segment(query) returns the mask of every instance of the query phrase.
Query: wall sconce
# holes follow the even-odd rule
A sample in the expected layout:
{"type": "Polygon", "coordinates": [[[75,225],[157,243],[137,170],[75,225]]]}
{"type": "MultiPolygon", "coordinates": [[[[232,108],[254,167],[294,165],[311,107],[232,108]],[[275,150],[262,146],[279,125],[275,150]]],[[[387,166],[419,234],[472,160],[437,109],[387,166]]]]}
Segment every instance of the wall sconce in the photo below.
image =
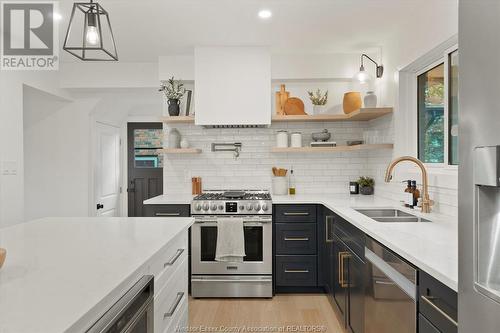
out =
{"type": "Polygon", "coordinates": [[[367,83],[367,82],[371,81],[371,77],[370,74],[365,71],[363,59],[365,57],[375,64],[376,66],[376,77],[380,79],[383,75],[384,69],[383,65],[380,65],[367,55],[362,53],[361,58],[361,63],[359,72],[354,75],[353,79],[363,84],[367,83]]]}

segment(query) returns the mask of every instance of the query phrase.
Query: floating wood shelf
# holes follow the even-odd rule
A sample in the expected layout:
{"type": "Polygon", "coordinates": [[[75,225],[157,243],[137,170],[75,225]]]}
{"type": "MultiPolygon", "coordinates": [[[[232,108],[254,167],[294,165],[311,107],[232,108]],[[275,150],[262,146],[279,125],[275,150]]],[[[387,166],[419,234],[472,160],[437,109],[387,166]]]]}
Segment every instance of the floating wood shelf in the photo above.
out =
{"type": "Polygon", "coordinates": [[[379,118],[388,114],[392,113],[392,108],[363,108],[347,114],[323,114],[307,115],[309,114],[292,116],[284,115],[273,115],[273,122],[292,121],[359,121],[365,121],[379,118]]]}
{"type": "MultiPolygon", "coordinates": [[[[362,108],[349,114],[331,114],[309,115],[272,115],[272,122],[329,122],[352,121],[366,121],[375,119],[393,113],[393,107],[381,107],[379,108],[362,108]]],[[[165,123],[187,123],[194,123],[194,116],[174,116],[172,117],[163,117],[162,120],[165,123]]]]}
{"type": "Polygon", "coordinates": [[[162,122],[167,123],[194,123],[194,116],[168,116],[162,118],[162,122]]]}
{"type": "Polygon", "coordinates": [[[359,151],[368,150],[389,149],[393,149],[393,144],[364,144],[360,145],[348,146],[326,147],[310,147],[288,148],[272,148],[271,151],[273,153],[307,153],[330,152],[340,152],[359,151]]]}
{"type": "Polygon", "coordinates": [[[169,154],[199,154],[203,151],[201,149],[195,148],[166,148],[158,150],[158,153],[169,154]]]}

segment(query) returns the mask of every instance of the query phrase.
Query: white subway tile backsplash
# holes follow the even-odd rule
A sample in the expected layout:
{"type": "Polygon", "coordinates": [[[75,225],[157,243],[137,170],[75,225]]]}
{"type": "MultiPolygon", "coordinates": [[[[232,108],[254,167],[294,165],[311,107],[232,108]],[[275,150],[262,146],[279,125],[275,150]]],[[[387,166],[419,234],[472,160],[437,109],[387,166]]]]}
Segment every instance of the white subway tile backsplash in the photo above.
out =
{"type": "MultiPolygon", "coordinates": [[[[304,122],[274,123],[270,128],[246,128],[208,129],[189,124],[179,124],[175,126],[189,141],[192,147],[201,148],[204,152],[194,155],[165,155],[164,186],[165,192],[191,193],[191,177],[202,176],[204,189],[226,189],[237,188],[260,189],[271,189],[272,166],[290,169],[293,165],[298,193],[311,194],[347,194],[349,181],[355,180],[360,176],[370,176],[375,178],[376,184],[375,190],[377,195],[390,198],[403,198],[404,185],[397,183],[386,184],[383,179],[386,168],[393,156],[390,150],[333,153],[320,153],[308,154],[298,153],[278,154],[270,151],[276,144],[275,136],[278,130],[296,131],[301,132],[303,145],[308,146],[312,140],[311,134],[327,128],[332,134],[331,140],[343,145],[348,140],[362,140],[364,130],[376,130],[393,139],[393,116],[388,116],[368,122],[323,122],[314,123],[304,122]],[[234,159],[232,152],[211,152],[212,142],[242,142],[242,149],[239,159],[234,159]]],[[[456,216],[457,200],[457,190],[430,187],[430,195],[436,202],[435,211],[456,216]]]]}

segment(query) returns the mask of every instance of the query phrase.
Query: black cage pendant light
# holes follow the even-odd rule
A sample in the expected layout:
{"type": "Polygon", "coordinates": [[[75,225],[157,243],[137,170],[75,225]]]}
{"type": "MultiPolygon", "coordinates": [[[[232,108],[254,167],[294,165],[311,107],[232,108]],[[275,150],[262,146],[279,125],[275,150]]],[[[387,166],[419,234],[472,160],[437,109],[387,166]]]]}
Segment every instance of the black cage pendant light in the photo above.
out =
{"type": "Polygon", "coordinates": [[[99,3],[90,0],[90,2],[84,3],[80,2],[74,3],[64,43],[63,49],[78,58],[84,61],[118,61],[118,57],[114,38],[108,13],[99,3]]]}

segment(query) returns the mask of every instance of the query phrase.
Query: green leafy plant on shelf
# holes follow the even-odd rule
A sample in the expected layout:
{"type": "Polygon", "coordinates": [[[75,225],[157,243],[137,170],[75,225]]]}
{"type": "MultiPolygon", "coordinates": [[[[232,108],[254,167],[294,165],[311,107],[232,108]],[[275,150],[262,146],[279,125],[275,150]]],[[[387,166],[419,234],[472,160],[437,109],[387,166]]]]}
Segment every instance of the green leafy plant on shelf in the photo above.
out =
{"type": "Polygon", "coordinates": [[[173,76],[167,81],[162,81],[159,91],[164,93],[167,99],[172,100],[180,100],[184,95],[186,91],[184,87],[184,84],[179,80],[175,80],[173,76]]]}
{"type": "Polygon", "coordinates": [[[323,106],[327,104],[328,98],[328,91],[327,91],[323,94],[321,90],[319,89],[317,89],[317,91],[313,93],[312,91],[308,91],[308,94],[311,101],[313,105],[319,106],[323,106]]]}

